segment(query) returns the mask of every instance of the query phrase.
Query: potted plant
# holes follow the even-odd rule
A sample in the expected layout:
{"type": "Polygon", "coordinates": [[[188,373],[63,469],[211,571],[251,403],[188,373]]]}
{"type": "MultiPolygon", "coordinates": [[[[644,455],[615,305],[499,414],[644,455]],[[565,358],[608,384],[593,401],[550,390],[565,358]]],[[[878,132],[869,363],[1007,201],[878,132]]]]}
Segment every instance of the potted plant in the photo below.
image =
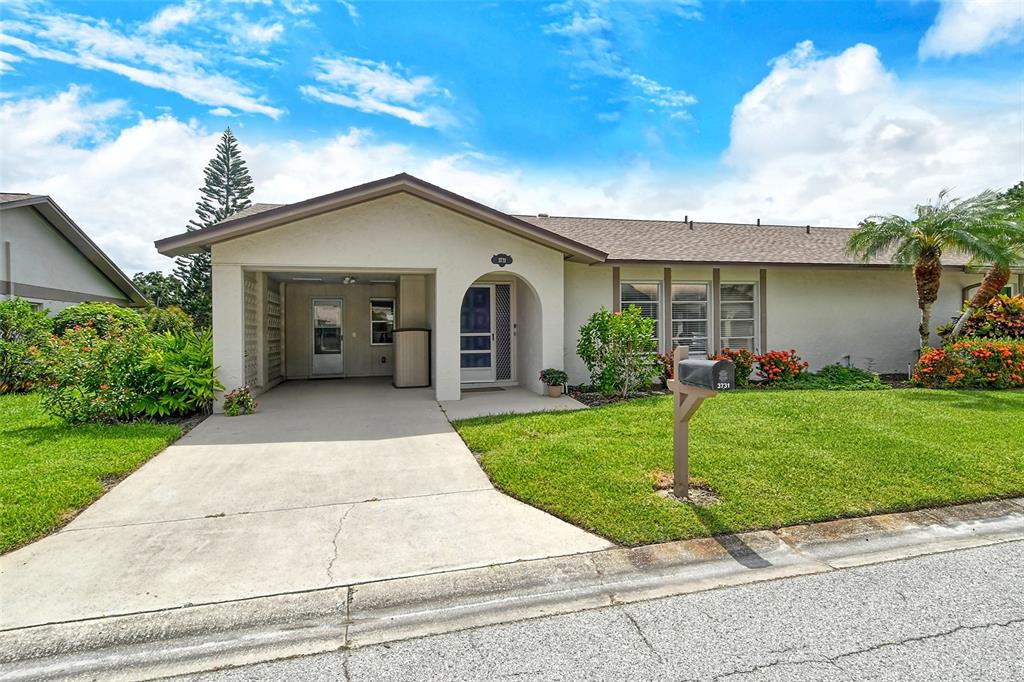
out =
{"type": "Polygon", "coordinates": [[[564,371],[551,368],[541,370],[540,375],[541,381],[548,386],[548,396],[556,398],[561,396],[563,392],[563,388],[568,379],[568,375],[564,371]]]}

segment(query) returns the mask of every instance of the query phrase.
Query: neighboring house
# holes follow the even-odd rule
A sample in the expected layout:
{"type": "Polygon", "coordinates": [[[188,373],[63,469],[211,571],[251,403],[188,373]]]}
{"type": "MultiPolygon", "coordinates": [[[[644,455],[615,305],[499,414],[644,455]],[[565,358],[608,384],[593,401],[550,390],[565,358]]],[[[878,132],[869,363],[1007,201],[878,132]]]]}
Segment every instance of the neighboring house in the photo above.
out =
{"type": "MultiPolygon", "coordinates": [[[[156,241],[159,252],[171,257],[209,248],[212,253],[215,362],[228,389],[247,384],[261,391],[282,380],[335,376],[392,375],[395,362],[419,364],[428,373],[439,400],[459,399],[463,387],[517,384],[542,392],[537,373],[545,367],[565,368],[574,383],[586,381],[588,374],[575,352],[579,327],[601,306],[616,310],[635,303],[657,321],[657,344],[664,350],[682,342],[698,352],[728,346],[760,350],[796,348],[815,368],[831,363],[847,363],[881,372],[904,372],[916,358],[918,313],[912,276],[880,259],[863,265],[850,258],[843,249],[851,230],[835,228],[509,215],[404,174],[289,205],[257,204],[212,227],[156,241]],[[431,329],[429,356],[403,344],[392,328],[431,329]]],[[[965,270],[963,259],[948,257],[942,293],[932,315],[937,324],[949,319],[961,305],[961,292],[982,278],[965,270]]]]}
{"type": "Polygon", "coordinates": [[[29,301],[34,307],[55,312],[74,304],[89,301],[111,302],[127,306],[145,305],[145,299],[128,278],[85,234],[49,196],[15,193],[0,193],[0,300],[20,297],[29,301]]]}

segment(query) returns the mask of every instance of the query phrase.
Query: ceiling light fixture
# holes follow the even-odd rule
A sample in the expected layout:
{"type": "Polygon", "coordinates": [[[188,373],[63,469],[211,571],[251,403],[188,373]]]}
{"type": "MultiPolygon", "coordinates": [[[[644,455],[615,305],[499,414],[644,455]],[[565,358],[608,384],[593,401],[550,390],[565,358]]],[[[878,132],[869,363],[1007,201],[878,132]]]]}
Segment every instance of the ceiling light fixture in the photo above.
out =
{"type": "Polygon", "coordinates": [[[292,277],[291,280],[295,281],[323,282],[323,279],[319,277],[292,277]]]}
{"type": "Polygon", "coordinates": [[[341,281],[343,284],[347,285],[354,284],[358,281],[357,278],[350,276],[344,276],[341,281]]]}

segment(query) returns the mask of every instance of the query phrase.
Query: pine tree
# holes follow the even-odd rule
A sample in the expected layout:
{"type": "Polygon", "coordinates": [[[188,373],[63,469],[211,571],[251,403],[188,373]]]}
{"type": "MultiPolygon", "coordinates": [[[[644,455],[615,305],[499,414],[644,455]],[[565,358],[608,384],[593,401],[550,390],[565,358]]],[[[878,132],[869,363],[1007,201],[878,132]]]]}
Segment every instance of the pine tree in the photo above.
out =
{"type": "MultiPolygon", "coordinates": [[[[253,183],[245,162],[242,158],[238,143],[230,128],[226,128],[216,148],[216,155],[210,161],[205,170],[205,185],[200,189],[201,197],[196,206],[196,218],[190,221],[187,227],[189,232],[209,227],[251,205],[249,198],[254,190],[253,183]]],[[[207,250],[198,253],[180,257],[176,261],[174,273],[182,284],[181,307],[191,315],[197,327],[207,327],[211,324],[212,290],[211,255],[207,250]]]]}

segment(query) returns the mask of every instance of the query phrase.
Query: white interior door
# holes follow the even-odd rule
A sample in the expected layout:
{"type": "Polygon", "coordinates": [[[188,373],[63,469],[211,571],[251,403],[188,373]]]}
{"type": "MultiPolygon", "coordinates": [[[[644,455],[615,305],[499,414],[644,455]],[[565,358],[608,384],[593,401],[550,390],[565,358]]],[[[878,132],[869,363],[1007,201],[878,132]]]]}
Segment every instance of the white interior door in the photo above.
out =
{"type": "Polygon", "coordinates": [[[344,371],[343,352],[343,301],[339,299],[312,299],[312,347],[311,374],[315,376],[323,376],[342,375],[344,371]]]}
{"type": "Polygon", "coordinates": [[[468,288],[462,303],[460,329],[460,355],[461,381],[465,383],[480,382],[491,382],[495,380],[495,318],[494,285],[473,285],[468,288]]]}

